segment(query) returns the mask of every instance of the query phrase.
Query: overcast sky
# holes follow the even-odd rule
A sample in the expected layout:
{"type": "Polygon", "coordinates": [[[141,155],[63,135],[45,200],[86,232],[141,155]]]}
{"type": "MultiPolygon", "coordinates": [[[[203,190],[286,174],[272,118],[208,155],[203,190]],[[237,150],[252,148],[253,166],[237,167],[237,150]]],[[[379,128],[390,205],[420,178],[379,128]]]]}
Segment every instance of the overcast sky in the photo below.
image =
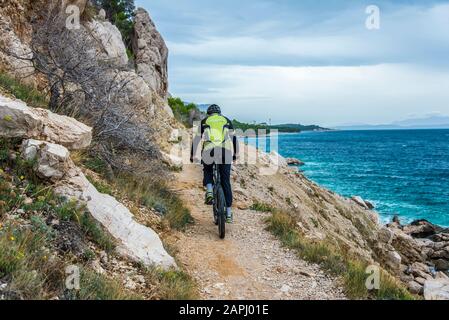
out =
{"type": "Polygon", "coordinates": [[[381,0],[377,1],[333,0],[233,0],[221,1],[199,0],[137,0],[136,4],[147,9],[167,43],[170,51],[169,68],[170,93],[190,102],[220,104],[227,116],[246,121],[267,121],[271,118],[273,123],[290,122],[331,126],[358,123],[376,124],[433,114],[449,114],[449,1],[381,0]],[[364,24],[368,16],[365,11],[368,5],[377,5],[380,9],[380,30],[368,30],[364,24]]]}

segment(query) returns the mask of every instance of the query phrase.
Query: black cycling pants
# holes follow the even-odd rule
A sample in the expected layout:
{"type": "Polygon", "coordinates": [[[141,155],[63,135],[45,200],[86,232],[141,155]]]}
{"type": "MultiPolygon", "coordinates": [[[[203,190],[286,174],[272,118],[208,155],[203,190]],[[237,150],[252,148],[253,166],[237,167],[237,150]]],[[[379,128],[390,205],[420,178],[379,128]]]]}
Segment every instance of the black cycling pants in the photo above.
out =
{"type": "MultiPolygon", "coordinates": [[[[218,167],[219,169],[221,182],[225,197],[226,205],[228,207],[232,207],[233,199],[231,183],[230,178],[231,180],[231,164],[219,164],[218,167]]],[[[205,186],[208,184],[213,184],[213,165],[208,165],[203,163],[203,173],[204,171],[203,185],[205,186]]]]}

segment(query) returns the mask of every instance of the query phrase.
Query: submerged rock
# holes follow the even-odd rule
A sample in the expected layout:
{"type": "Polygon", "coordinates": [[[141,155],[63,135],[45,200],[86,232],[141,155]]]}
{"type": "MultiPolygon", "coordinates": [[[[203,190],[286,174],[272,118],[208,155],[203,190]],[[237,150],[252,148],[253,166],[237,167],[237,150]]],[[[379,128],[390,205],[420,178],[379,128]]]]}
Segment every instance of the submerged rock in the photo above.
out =
{"type": "Polygon", "coordinates": [[[294,158],[287,158],[285,159],[288,165],[295,166],[302,166],[306,164],[302,161],[298,159],[294,158]]]}

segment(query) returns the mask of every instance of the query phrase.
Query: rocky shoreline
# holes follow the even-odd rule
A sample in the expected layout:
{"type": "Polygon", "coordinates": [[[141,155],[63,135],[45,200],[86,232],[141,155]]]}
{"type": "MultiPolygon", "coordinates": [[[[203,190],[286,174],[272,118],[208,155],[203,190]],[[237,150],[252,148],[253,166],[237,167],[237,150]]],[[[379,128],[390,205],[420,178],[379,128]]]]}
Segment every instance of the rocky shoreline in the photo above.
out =
{"type": "MultiPolygon", "coordinates": [[[[381,228],[378,237],[378,242],[375,247],[378,255],[382,258],[385,263],[400,279],[412,294],[423,295],[426,300],[445,300],[449,299],[449,228],[444,228],[434,224],[426,220],[415,220],[409,224],[403,225],[400,221],[399,217],[395,216],[392,221],[381,228]]],[[[350,198],[361,207],[367,210],[374,210],[374,205],[358,196],[350,198]]]]}
{"type": "MultiPolygon", "coordinates": [[[[378,261],[402,281],[411,293],[424,296],[425,300],[449,300],[449,229],[433,224],[426,220],[417,220],[405,225],[401,224],[399,216],[395,216],[390,223],[383,225],[379,224],[379,231],[375,240],[370,242],[378,261]]],[[[368,212],[378,214],[375,210],[375,205],[359,196],[353,196],[349,200],[368,212]]],[[[285,162],[290,166],[302,166],[303,162],[294,158],[285,158],[285,162]]]]}

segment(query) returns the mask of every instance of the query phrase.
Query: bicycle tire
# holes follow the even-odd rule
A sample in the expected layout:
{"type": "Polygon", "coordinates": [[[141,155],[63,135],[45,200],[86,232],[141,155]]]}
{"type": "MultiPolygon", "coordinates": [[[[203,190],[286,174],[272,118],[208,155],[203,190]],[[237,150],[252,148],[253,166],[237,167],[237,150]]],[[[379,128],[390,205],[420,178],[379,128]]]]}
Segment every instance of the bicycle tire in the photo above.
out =
{"type": "Polygon", "coordinates": [[[217,214],[217,218],[219,235],[220,239],[224,239],[225,238],[226,230],[226,204],[225,199],[224,192],[221,186],[220,185],[217,189],[216,199],[217,207],[216,206],[217,214]]]}

